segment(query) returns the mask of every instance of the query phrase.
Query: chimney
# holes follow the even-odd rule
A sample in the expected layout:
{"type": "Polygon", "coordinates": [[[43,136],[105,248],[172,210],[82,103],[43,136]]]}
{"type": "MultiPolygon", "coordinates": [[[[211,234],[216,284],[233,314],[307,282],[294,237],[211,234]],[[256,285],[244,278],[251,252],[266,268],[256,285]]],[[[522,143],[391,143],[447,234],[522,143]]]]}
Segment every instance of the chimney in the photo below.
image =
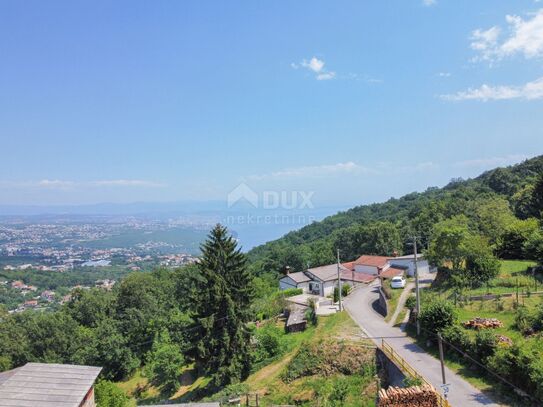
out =
{"type": "Polygon", "coordinates": [[[285,273],[286,275],[290,274],[290,266],[287,265],[285,268],[285,273]]]}

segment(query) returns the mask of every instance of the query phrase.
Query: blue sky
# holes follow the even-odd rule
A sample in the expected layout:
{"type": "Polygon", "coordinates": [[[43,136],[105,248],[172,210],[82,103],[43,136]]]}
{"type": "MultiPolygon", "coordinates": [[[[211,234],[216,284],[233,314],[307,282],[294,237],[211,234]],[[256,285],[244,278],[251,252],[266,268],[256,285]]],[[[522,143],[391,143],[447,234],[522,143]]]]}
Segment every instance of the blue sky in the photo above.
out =
{"type": "Polygon", "coordinates": [[[228,192],[242,181],[256,190],[313,190],[316,205],[347,205],[377,201],[448,182],[451,177],[472,177],[487,169],[516,162],[543,152],[543,2],[530,0],[506,1],[417,0],[377,1],[153,1],[0,1],[0,204],[76,204],[106,202],[204,200],[225,200],[228,192]]]}

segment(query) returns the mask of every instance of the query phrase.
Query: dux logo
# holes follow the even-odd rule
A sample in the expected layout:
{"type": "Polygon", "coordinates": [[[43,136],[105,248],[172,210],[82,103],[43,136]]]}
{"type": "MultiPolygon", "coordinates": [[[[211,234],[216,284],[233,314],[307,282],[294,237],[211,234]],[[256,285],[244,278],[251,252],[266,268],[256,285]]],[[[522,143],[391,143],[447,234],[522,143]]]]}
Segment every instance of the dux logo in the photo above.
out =
{"type": "Polygon", "coordinates": [[[247,185],[245,183],[241,183],[229,193],[227,199],[228,207],[231,207],[237,203],[243,201],[243,200],[247,202],[257,209],[258,205],[258,194],[247,185]]]}
{"type": "Polygon", "coordinates": [[[229,193],[227,199],[228,207],[232,207],[239,202],[246,201],[255,208],[272,209],[295,209],[314,208],[312,201],[314,192],[296,191],[264,191],[260,196],[245,183],[241,183],[229,193]]]}

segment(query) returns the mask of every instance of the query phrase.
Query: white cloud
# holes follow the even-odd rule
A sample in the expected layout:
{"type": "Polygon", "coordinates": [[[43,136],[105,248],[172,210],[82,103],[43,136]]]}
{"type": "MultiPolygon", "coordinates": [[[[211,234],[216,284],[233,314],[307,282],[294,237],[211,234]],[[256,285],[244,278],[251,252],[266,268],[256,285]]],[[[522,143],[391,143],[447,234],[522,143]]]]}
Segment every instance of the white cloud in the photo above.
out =
{"type": "Polygon", "coordinates": [[[335,72],[326,72],[322,73],[319,73],[316,77],[317,80],[327,80],[334,79],[336,75],[335,72]]]}
{"type": "Polygon", "coordinates": [[[432,6],[436,4],[437,4],[437,0],[422,0],[423,5],[426,6],[432,6]]]}
{"type": "Polygon", "coordinates": [[[332,71],[329,71],[324,68],[325,64],[324,60],[318,59],[317,57],[313,57],[308,61],[304,59],[304,60],[298,64],[292,62],[291,66],[293,69],[297,69],[300,67],[305,68],[309,70],[315,74],[315,78],[320,81],[321,80],[330,80],[336,78],[336,73],[332,71]]]}
{"type": "Polygon", "coordinates": [[[500,157],[489,157],[460,161],[453,164],[457,167],[470,168],[496,168],[494,167],[509,165],[517,163],[529,158],[529,156],[524,154],[514,154],[500,157]]]}
{"type": "Polygon", "coordinates": [[[71,181],[53,180],[44,179],[44,180],[37,181],[36,186],[45,188],[60,189],[68,188],[72,187],[76,184],[75,183],[71,181]]]}
{"type": "Polygon", "coordinates": [[[441,95],[442,99],[450,101],[479,100],[477,101],[502,100],[520,99],[529,100],[534,100],[543,98],[543,76],[533,81],[519,86],[511,86],[503,85],[493,86],[485,84],[477,88],[470,88],[466,91],[462,91],[452,94],[441,95]]]}
{"type": "Polygon", "coordinates": [[[450,77],[452,74],[449,72],[440,72],[436,75],[439,77],[450,77]]]}
{"type": "Polygon", "coordinates": [[[523,55],[526,59],[543,56],[543,8],[536,12],[531,14],[525,19],[519,16],[513,15],[507,15],[505,18],[508,25],[508,36],[501,41],[499,41],[502,31],[501,27],[495,26],[487,30],[478,29],[472,32],[471,41],[471,48],[481,54],[474,60],[483,60],[492,61],[519,54],[523,55]]]}
{"type": "Polygon", "coordinates": [[[376,173],[376,171],[362,166],[351,161],[342,163],[321,165],[315,166],[308,166],[292,168],[289,168],[266,174],[258,175],[252,175],[246,178],[253,180],[259,180],[281,178],[308,177],[317,177],[349,173],[353,174],[372,173],[376,173]]]}
{"type": "Polygon", "coordinates": [[[312,57],[309,62],[305,60],[302,61],[300,65],[306,68],[311,70],[316,73],[320,73],[323,69],[325,64],[325,62],[315,57],[312,57]]]}
{"type": "Polygon", "coordinates": [[[438,165],[432,162],[427,162],[415,163],[412,165],[398,166],[397,163],[384,162],[380,162],[370,166],[364,166],[351,161],[341,163],[289,168],[266,174],[256,175],[252,175],[245,178],[248,180],[255,181],[298,178],[311,178],[344,175],[358,175],[387,176],[395,174],[416,173],[430,171],[438,168],[438,165]]]}

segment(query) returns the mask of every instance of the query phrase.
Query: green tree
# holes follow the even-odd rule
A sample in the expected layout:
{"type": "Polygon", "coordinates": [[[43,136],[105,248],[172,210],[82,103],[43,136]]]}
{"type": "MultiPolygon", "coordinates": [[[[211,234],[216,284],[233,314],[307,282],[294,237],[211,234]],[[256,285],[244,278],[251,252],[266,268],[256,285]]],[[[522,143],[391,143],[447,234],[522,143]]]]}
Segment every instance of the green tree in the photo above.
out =
{"type": "Polygon", "coordinates": [[[497,253],[501,258],[514,259],[533,258],[532,253],[525,253],[525,246],[530,239],[540,233],[540,227],[537,220],[533,218],[530,218],[525,220],[515,220],[509,225],[501,236],[497,246],[497,253]]]}
{"type": "Polygon", "coordinates": [[[541,218],[543,210],[543,171],[538,176],[533,188],[532,197],[532,214],[537,217],[541,218]]]}
{"type": "Polygon", "coordinates": [[[516,220],[510,208],[508,201],[500,197],[497,197],[493,199],[485,198],[482,202],[477,201],[475,212],[479,229],[484,236],[487,237],[491,244],[496,243],[499,238],[510,224],[516,220]]]}
{"type": "Polygon", "coordinates": [[[184,358],[178,346],[173,343],[167,330],[164,330],[156,335],[151,351],[147,355],[146,376],[153,382],[162,386],[166,391],[171,392],[176,391],[179,386],[179,378],[180,370],[184,363],[184,358]]]}
{"type": "Polygon", "coordinates": [[[455,324],[457,320],[457,315],[456,310],[451,302],[439,298],[435,298],[423,304],[419,318],[421,326],[432,334],[442,332],[449,327],[455,324]]]}
{"type": "Polygon", "coordinates": [[[432,238],[430,243],[430,247],[426,253],[426,258],[433,264],[437,266],[444,267],[451,266],[452,270],[460,270],[464,264],[466,251],[464,245],[465,241],[471,233],[468,227],[468,219],[464,216],[458,216],[453,218],[442,221],[435,225],[432,234],[432,238]]]}
{"type": "Polygon", "coordinates": [[[246,325],[250,318],[250,311],[254,293],[252,277],[247,268],[245,255],[241,253],[236,242],[228,233],[225,227],[217,225],[211,231],[206,242],[201,246],[202,254],[198,267],[201,275],[201,283],[195,301],[195,317],[197,332],[196,361],[212,377],[214,386],[222,386],[245,379],[250,371],[250,333],[246,325]]]}
{"type": "Polygon", "coordinates": [[[467,238],[463,244],[465,252],[465,266],[464,277],[471,286],[480,286],[485,283],[494,278],[499,274],[500,266],[499,260],[494,255],[486,239],[480,236],[473,235],[467,238]]]}

